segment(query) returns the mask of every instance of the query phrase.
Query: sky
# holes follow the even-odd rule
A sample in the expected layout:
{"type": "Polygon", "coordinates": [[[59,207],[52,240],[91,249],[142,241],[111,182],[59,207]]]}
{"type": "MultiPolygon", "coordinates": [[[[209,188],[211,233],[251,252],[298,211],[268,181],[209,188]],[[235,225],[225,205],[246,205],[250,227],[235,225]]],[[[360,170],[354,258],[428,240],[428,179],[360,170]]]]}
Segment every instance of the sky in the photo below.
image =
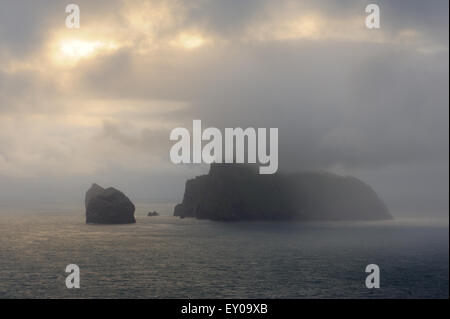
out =
{"type": "Polygon", "coordinates": [[[66,29],[65,1],[2,0],[0,4],[0,207],[82,204],[85,192],[92,182],[119,188],[137,202],[181,202],[186,179],[207,172],[208,166],[195,164],[174,165],[169,159],[170,131],[176,127],[192,128],[192,119],[201,119],[203,127],[279,127],[279,171],[285,173],[315,170],[356,176],[371,185],[393,211],[419,211],[423,214],[448,214],[449,168],[449,2],[444,0],[428,1],[413,0],[379,1],[276,1],[258,0],[122,1],[114,0],[74,1],[80,8],[80,29],[66,29]],[[371,2],[379,4],[381,10],[380,29],[367,29],[365,7],[371,2]]]}

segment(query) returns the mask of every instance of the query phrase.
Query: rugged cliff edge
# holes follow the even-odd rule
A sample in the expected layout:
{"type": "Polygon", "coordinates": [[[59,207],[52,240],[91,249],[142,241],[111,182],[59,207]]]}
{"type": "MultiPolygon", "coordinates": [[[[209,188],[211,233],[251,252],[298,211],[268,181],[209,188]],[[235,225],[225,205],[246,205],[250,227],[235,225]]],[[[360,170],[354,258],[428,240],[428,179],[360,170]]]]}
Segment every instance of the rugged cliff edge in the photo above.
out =
{"type": "Polygon", "coordinates": [[[114,188],[110,187],[106,189],[94,183],[86,193],[85,199],[86,213],[86,223],[115,224],[135,223],[136,221],[134,216],[135,208],[134,204],[130,200],[129,198],[120,191],[114,188]]]}
{"type": "Polygon", "coordinates": [[[275,174],[271,175],[259,175],[255,167],[242,164],[212,164],[208,175],[198,176],[187,181],[183,201],[175,207],[174,215],[181,217],[195,217],[201,219],[206,219],[226,221],[245,220],[289,220],[293,219],[304,220],[377,220],[392,219],[385,204],[368,185],[353,177],[344,177],[328,173],[303,173],[288,175],[275,174]]]}

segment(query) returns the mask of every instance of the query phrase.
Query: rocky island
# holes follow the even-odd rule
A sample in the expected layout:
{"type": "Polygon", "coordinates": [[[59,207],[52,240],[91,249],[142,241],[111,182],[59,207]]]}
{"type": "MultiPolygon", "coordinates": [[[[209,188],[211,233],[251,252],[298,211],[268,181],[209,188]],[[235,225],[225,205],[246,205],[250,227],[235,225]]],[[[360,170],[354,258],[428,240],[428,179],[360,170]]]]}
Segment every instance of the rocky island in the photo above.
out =
{"type": "Polygon", "coordinates": [[[86,223],[111,224],[122,224],[135,223],[136,221],[134,216],[135,208],[134,204],[131,201],[124,193],[112,187],[106,188],[106,189],[94,183],[86,193],[85,199],[86,215],[86,223]]]}
{"type": "Polygon", "coordinates": [[[386,206],[369,185],[353,177],[345,177],[329,173],[302,173],[287,175],[278,174],[268,175],[259,175],[256,167],[244,164],[212,164],[207,175],[198,176],[186,182],[184,197],[182,203],[175,206],[174,215],[182,218],[187,217],[192,217],[222,221],[255,220],[383,220],[392,218],[386,206]]]}
{"type": "Polygon", "coordinates": [[[160,214],[155,211],[151,212],[148,212],[147,216],[151,217],[154,216],[160,216],[158,215],[160,214]]]}

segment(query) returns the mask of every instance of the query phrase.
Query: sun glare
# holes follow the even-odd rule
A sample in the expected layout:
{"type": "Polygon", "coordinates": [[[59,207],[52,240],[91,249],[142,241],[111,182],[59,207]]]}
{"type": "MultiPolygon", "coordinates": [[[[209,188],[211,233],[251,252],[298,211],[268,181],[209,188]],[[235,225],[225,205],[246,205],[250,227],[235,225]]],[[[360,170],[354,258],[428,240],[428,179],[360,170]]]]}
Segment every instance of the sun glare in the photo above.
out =
{"type": "Polygon", "coordinates": [[[57,43],[54,52],[54,58],[55,62],[65,65],[71,65],[75,64],[81,60],[91,58],[99,54],[108,52],[117,49],[117,45],[111,42],[97,41],[91,41],[76,39],[63,39],[57,43]]]}
{"type": "Polygon", "coordinates": [[[105,45],[99,41],[90,42],[78,40],[71,40],[69,41],[63,41],[60,46],[60,49],[63,55],[72,58],[83,58],[92,55],[98,49],[105,45]]]}

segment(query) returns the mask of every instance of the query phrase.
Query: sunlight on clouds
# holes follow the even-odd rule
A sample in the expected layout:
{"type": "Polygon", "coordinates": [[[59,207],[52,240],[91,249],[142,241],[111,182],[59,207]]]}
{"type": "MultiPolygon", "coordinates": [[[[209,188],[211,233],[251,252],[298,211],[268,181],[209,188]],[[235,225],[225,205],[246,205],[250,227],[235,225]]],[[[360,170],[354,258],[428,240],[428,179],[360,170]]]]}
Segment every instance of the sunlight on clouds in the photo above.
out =
{"type": "Polygon", "coordinates": [[[291,14],[288,16],[275,16],[264,21],[257,22],[250,26],[247,35],[248,38],[263,42],[268,41],[286,40],[297,39],[319,39],[324,36],[328,26],[327,20],[316,14],[308,13],[310,14],[305,14],[293,16],[291,14]]]}
{"type": "Polygon", "coordinates": [[[140,32],[148,35],[152,35],[159,31],[163,31],[172,28],[179,23],[182,15],[182,7],[178,5],[178,6],[172,1],[153,3],[145,1],[126,1],[122,9],[123,13],[123,17],[126,22],[127,26],[135,32],[140,32]]]}
{"type": "Polygon", "coordinates": [[[198,33],[181,32],[171,43],[175,46],[190,50],[198,48],[202,46],[206,43],[207,39],[200,34],[198,33]]]}
{"type": "Polygon", "coordinates": [[[167,44],[168,40],[173,32],[180,28],[184,19],[185,11],[183,5],[176,1],[156,1],[152,2],[136,0],[123,2],[121,10],[124,32],[127,41],[130,41],[133,51],[140,54],[144,54],[156,49],[163,47],[167,44]]]}
{"type": "MultiPolygon", "coordinates": [[[[412,27],[394,31],[388,28],[368,31],[364,24],[364,13],[334,16],[313,8],[303,7],[296,0],[292,6],[284,6],[279,3],[271,5],[230,31],[226,32],[188,14],[191,7],[198,9],[196,4],[174,0],[149,2],[149,1],[132,0],[120,2],[118,6],[100,11],[90,19],[84,19],[80,30],[67,30],[62,23],[46,31],[44,40],[30,55],[15,55],[0,51],[0,72],[3,88],[18,86],[15,93],[7,89],[3,90],[7,95],[1,104],[16,103],[8,108],[27,111],[14,124],[0,113],[0,141],[3,147],[0,151],[0,174],[34,174],[52,172],[63,175],[73,173],[91,173],[103,166],[103,154],[109,154],[108,162],[123,163],[130,168],[140,165],[130,161],[123,150],[113,140],[141,140],[144,133],[153,129],[162,131],[178,126],[180,117],[188,113],[190,95],[196,95],[198,88],[194,84],[191,93],[184,83],[180,94],[178,78],[184,78],[186,70],[196,69],[201,82],[204,70],[211,66],[216,69],[214,58],[204,62],[200,53],[207,48],[216,57],[235,49],[244,52],[255,43],[263,42],[268,47],[284,46],[283,41],[300,43],[310,41],[325,44],[330,41],[330,50],[335,42],[381,43],[407,46],[424,54],[433,54],[448,50],[448,45],[424,42],[424,34],[412,27]],[[115,124],[108,126],[110,135],[106,142],[96,138],[106,122],[115,124]],[[108,75],[107,81],[96,86],[83,81],[102,79],[108,75]],[[174,99],[178,102],[148,100],[147,95],[153,98],[174,99]],[[174,78],[173,88],[164,88],[163,84],[174,78]],[[117,54],[117,59],[102,59],[117,54]],[[110,127],[118,127],[119,134],[110,127]],[[105,93],[111,93],[111,98],[105,97],[105,93]]],[[[135,157],[137,163],[144,163],[143,158],[135,157]]],[[[157,147],[157,142],[145,146],[157,147]]],[[[149,148],[135,150],[144,153],[149,148]]],[[[139,141],[134,147],[145,145],[139,141]]]]}
{"type": "Polygon", "coordinates": [[[245,40],[250,41],[255,40],[261,42],[266,42],[292,40],[345,41],[360,42],[387,43],[392,41],[388,34],[381,31],[373,32],[368,32],[361,17],[354,17],[336,18],[312,12],[305,12],[299,15],[291,13],[275,15],[268,19],[256,22],[249,27],[246,33],[245,40]]]}
{"type": "Polygon", "coordinates": [[[89,42],[77,40],[71,40],[67,41],[62,41],[60,48],[61,52],[64,56],[75,59],[86,57],[93,54],[95,51],[104,46],[104,44],[99,41],[89,42]]]}
{"type": "Polygon", "coordinates": [[[100,54],[110,53],[118,49],[120,47],[112,41],[89,40],[71,39],[63,39],[59,41],[52,47],[53,53],[54,62],[61,65],[73,65],[83,59],[86,59],[94,57],[100,54]]]}
{"type": "Polygon", "coordinates": [[[133,169],[151,169],[158,165],[165,165],[162,159],[168,151],[169,143],[166,137],[170,129],[180,125],[176,117],[168,116],[187,107],[186,103],[177,101],[132,99],[128,100],[106,99],[91,99],[81,97],[53,101],[52,108],[45,112],[28,112],[12,117],[0,114],[0,143],[3,147],[0,151],[0,175],[16,177],[21,176],[64,176],[92,174],[111,165],[118,165],[133,169]],[[130,150],[136,155],[130,158],[130,150]]]}
{"type": "Polygon", "coordinates": [[[313,39],[319,37],[324,26],[324,21],[318,16],[310,15],[308,16],[304,16],[288,21],[280,26],[275,35],[279,39],[285,39],[306,38],[313,39]]]}

